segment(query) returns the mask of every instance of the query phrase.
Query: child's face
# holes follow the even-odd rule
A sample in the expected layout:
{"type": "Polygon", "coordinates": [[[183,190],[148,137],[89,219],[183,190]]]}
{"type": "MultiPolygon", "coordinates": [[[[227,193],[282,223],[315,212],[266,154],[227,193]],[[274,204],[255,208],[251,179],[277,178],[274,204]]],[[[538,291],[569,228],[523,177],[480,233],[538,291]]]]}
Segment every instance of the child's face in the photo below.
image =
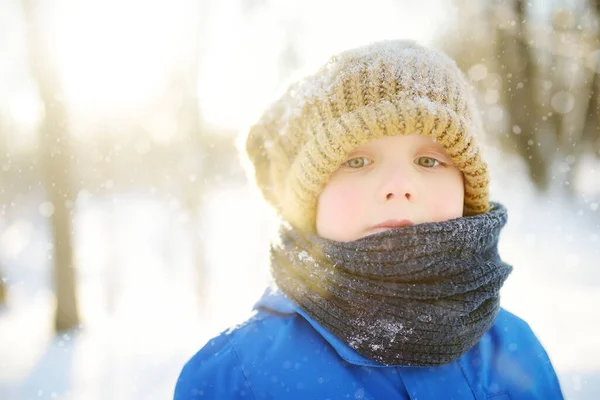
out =
{"type": "Polygon", "coordinates": [[[453,164],[441,145],[422,135],[413,134],[408,136],[401,135],[376,139],[350,153],[347,161],[332,174],[318,199],[316,227],[319,235],[325,238],[338,241],[350,241],[395,227],[400,221],[407,220],[414,224],[445,221],[463,216],[464,188],[463,175],[453,164]],[[383,223],[383,227],[375,227],[383,223]]]}

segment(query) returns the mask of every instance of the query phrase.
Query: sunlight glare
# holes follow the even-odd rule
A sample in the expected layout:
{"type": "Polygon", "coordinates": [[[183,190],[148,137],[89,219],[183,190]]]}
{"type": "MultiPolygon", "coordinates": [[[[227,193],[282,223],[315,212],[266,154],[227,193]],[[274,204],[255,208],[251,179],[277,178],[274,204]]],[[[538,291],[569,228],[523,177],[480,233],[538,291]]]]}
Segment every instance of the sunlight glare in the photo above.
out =
{"type": "Polygon", "coordinates": [[[146,2],[142,0],[126,0],[84,1],[66,0],[54,12],[50,31],[67,101],[71,109],[103,115],[119,112],[129,113],[138,109],[153,96],[157,96],[172,65],[179,59],[190,41],[185,38],[189,31],[189,20],[186,16],[188,0],[146,2]]]}

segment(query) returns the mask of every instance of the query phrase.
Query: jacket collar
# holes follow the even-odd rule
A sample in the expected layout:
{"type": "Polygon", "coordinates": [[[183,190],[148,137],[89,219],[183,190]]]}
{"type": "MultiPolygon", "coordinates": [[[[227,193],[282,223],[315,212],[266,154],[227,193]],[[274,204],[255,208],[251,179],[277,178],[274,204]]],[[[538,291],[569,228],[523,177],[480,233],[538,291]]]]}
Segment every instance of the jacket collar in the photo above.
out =
{"type": "MultiPolygon", "coordinates": [[[[476,400],[472,393],[472,389],[460,367],[457,361],[436,367],[426,367],[392,366],[400,369],[400,376],[411,398],[419,398],[423,395],[428,398],[444,398],[448,396],[448,386],[439,383],[444,381],[453,383],[456,393],[461,393],[461,398],[476,400]]],[[[387,367],[361,355],[351,348],[313,319],[309,315],[278,289],[268,288],[254,307],[255,310],[263,310],[285,315],[299,314],[330,344],[344,361],[354,365],[369,367],[387,367]]]]}
{"type": "Polygon", "coordinates": [[[384,365],[363,356],[344,343],[336,336],[312,318],[300,307],[278,289],[272,288],[268,288],[259,301],[252,307],[256,310],[261,309],[274,312],[281,314],[287,314],[291,315],[295,313],[299,314],[333,347],[342,359],[349,363],[356,365],[374,367],[384,367],[384,365]]]}

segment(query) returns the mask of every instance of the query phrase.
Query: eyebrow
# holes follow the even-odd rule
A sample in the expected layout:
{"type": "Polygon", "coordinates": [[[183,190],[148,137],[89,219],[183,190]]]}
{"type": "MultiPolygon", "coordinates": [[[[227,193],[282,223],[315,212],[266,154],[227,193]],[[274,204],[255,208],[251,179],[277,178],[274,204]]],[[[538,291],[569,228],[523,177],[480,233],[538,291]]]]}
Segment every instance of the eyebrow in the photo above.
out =
{"type": "Polygon", "coordinates": [[[433,142],[435,143],[426,143],[418,147],[418,151],[424,151],[428,150],[433,151],[450,160],[451,160],[451,158],[444,147],[441,144],[433,142]]]}

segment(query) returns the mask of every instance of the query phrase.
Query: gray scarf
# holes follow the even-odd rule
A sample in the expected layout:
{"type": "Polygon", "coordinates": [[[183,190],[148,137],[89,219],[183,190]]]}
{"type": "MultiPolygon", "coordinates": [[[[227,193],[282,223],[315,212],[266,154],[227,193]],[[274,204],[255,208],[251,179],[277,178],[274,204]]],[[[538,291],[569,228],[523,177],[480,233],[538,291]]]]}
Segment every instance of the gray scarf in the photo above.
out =
{"type": "Polygon", "coordinates": [[[492,325],[499,310],[499,291],[512,268],[500,259],[497,249],[499,234],[506,222],[506,209],[498,203],[492,203],[492,210],[484,214],[436,223],[426,223],[384,231],[350,242],[337,242],[301,232],[283,223],[280,232],[280,241],[271,247],[271,271],[277,286],[315,320],[360,354],[386,365],[433,366],[448,363],[458,358],[475,345],[492,325]]]}

